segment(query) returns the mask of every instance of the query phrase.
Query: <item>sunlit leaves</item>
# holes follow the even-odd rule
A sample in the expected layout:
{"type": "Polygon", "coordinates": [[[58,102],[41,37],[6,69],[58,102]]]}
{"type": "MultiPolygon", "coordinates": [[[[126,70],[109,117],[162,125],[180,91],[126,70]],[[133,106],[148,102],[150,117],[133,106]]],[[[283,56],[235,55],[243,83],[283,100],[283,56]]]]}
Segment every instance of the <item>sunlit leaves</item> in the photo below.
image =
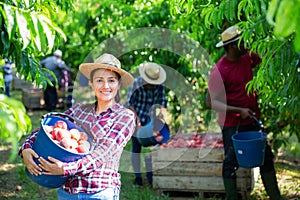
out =
{"type": "Polygon", "coordinates": [[[6,95],[0,94],[0,138],[1,140],[5,140],[11,143],[13,148],[12,149],[13,151],[10,157],[10,160],[14,159],[16,155],[18,147],[18,142],[22,136],[26,135],[31,129],[31,122],[29,117],[26,113],[26,111],[22,103],[14,99],[10,98],[9,99],[6,95]]]}
{"type": "Polygon", "coordinates": [[[294,47],[297,52],[300,52],[300,35],[299,37],[300,31],[300,1],[298,0],[272,0],[270,3],[269,9],[266,17],[269,23],[273,25],[274,25],[274,35],[280,39],[288,37],[292,37],[294,41],[294,47]]]}
{"type": "MultiPolygon", "coordinates": [[[[51,53],[53,48],[58,45],[61,39],[66,40],[66,36],[63,32],[52,20],[53,15],[56,15],[59,8],[63,10],[72,10],[74,0],[60,0],[54,1],[50,0],[40,1],[34,1],[26,0],[18,1],[14,0],[10,1],[0,2],[0,58],[8,58],[13,60],[17,69],[17,73],[24,79],[26,79],[31,82],[34,82],[38,85],[42,85],[45,89],[47,81],[49,81],[44,73],[39,67],[38,60],[37,58],[51,53]]],[[[31,124],[22,103],[0,94],[0,138],[12,143],[13,155],[16,155],[18,141],[22,135],[29,131],[31,124]]]]}

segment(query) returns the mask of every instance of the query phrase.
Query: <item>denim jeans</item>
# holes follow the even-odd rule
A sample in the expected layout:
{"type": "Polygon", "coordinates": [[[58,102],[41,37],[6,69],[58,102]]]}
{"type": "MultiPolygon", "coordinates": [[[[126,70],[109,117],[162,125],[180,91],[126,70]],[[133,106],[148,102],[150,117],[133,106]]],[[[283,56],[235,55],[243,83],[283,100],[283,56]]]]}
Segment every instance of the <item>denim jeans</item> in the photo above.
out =
{"type": "Polygon", "coordinates": [[[5,82],[5,93],[9,98],[10,96],[10,83],[12,82],[5,82]]]}
{"type": "Polygon", "coordinates": [[[96,193],[92,194],[81,193],[75,194],[71,194],[65,191],[61,188],[60,188],[57,190],[58,200],[84,200],[86,199],[91,200],[95,199],[99,200],[119,200],[119,194],[120,188],[118,187],[114,187],[116,188],[108,188],[96,193]]]}
{"type": "MultiPolygon", "coordinates": [[[[237,127],[222,127],[222,131],[225,157],[223,161],[223,165],[222,174],[223,178],[228,178],[235,179],[236,177],[236,171],[239,167],[235,153],[232,140],[231,138],[236,132],[237,127]]],[[[266,145],[264,165],[260,166],[260,173],[264,173],[273,171],[275,170],[274,165],[274,156],[270,147],[267,143],[266,145]]],[[[258,131],[260,130],[260,126],[255,122],[252,124],[241,126],[239,126],[239,128],[238,132],[254,131],[258,131]]]]}
{"type": "MultiPolygon", "coordinates": [[[[136,179],[137,178],[141,178],[141,154],[142,146],[138,140],[135,136],[132,136],[131,139],[132,142],[131,157],[132,164],[136,179]]],[[[152,183],[152,164],[151,157],[149,158],[150,157],[146,158],[145,157],[146,171],[146,175],[149,183],[152,183]]]]}

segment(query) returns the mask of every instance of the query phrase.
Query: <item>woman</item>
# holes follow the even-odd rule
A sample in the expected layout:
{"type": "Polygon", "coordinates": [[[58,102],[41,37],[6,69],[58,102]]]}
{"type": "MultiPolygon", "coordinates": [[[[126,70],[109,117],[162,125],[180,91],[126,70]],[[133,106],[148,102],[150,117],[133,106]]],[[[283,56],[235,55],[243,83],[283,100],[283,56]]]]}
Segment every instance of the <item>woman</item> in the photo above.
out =
{"type": "Polygon", "coordinates": [[[104,54],[97,59],[94,63],[89,63],[81,64],[79,69],[89,80],[90,85],[93,89],[97,100],[92,104],[76,104],[64,113],[81,121],[84,126],[90,130],[96,139],[96,148],[87,156],[74,162],[64,163],[52,157],[47,158],[52,162],[45,161],[45,158],[39,157],[31,148],[33,142],[36,136],[37,130],[31,133],[21,148],[22,155],[24,159],[24,163],[29,172],[34,175],[46,174],[47,175],[65,175],[70,177],[63,186],[57,191],[58,199],[105,199],[114,200],[119,199],[120,183],[120,175],[118,172],[120,158],[124,147],[130,139],[135,129],[135,114],[130,110],[126,108],[118,102],[118,92],[121,86],[129,86],[133,81],[133,77],[127,72],[121,69],[120,61],[112,55],[108,54],[104,54]],[[38,158],[40,165],[35,164],[33,157],[38,158]]]}

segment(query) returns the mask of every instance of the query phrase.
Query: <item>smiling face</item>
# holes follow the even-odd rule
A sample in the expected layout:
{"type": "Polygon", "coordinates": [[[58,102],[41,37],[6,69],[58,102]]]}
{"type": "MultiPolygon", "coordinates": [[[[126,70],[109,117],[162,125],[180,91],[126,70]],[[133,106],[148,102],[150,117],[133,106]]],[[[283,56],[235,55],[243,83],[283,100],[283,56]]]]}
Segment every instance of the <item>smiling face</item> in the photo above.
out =
{"type": "Polygon", "coordinates": [[[97,69],[97,70],[93,72],[91,82],[90,81],[91,87],[92,87],[99,102],[110,104],[112,104],[115,102],[115,98],[117,94],[120,87],[119,77],[117,73],[109,70],[103,69],[97,69]]]}

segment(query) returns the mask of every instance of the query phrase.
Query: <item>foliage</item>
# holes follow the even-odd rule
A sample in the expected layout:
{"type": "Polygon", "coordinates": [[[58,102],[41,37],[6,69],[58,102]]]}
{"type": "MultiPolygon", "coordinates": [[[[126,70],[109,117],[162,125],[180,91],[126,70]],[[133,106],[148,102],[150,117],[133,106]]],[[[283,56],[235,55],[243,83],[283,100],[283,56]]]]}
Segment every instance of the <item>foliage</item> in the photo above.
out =
{"type": "MultiPolygon", "coordinates": [[[[186,59],[191,52],[187,48],[182,51],[180,56],[174,49],[186,46],[193,46],[190,41],[197,41],[193,38],[187,38],[181,39],[191,44],[181,44],[176,37],[181,34],[186,38],[185,31],[188,20],[180,19],[180,24],[176,23],[178,19],[170,15],[169,1],[158,0],[145,3],[142,1],[100,1],[93,0],[91,1],[81,1],[76,3],[75,12],[67,15],[61,14],[58,16],[64,16],[57,19],[57,24],[62,24],[64,32],[67,33],[67,41],[62,47],[66,56],[66,63],[74,67],[83,62],[89,61],[90,56],[95,49],[100,49],[99,44],[106,44],[101,50],[117,55],[121,61],[123,68],[137,75],[136,70],[138,65],[145,61],[150,61],[160,63],[167,66],[171,66],[175,70],[187,78],[188,81],[193,83],[194,92],[197,93],[202,89],[203,82],[200,71],[195,73],[191,61],[186,59]],[[167,29],[165,35],[161,32],[162,28],[167,29]],[[157,37],[157,40],[152,39],[157,37]]],[[[182,120],[190,121],[200,117],[200,110],[203,110],[203,92],[201,92],[201,104],[199,104],[198,97],[194,98],[192,104],[197,105],[196,109],[190,105],[189,119],[182,119],[181,115],[182,107],[187,107],[188,103],[187,97],[178,101],[176,95],[183,93],[185,88],[175,87],[169,81],[170,88],[168,88],[168,107],[173,117],[170,123],[171,127],[177,130],[182,124],[186,124],[182,120]]],[[[199,121],[194,124],[193,130],[197,129],[199,125],[199,121]]],[[[187,132],[191,130],[182,130],[187,132]]]]}
{"type": "MultiPolygon", "coordinates": [[[[299,64],[300,54],[299,41],[300,26],[299,22],[300,12],[298,0],[285,0],[281,1],[275,0],[270,1],[266,0],[262,1],[254,0],[244,0],[220,1],[212,0],[208,2],[200,0],[172,0],[174,15],[194,16],[198,16],[197,24],[201,27],[192,28],[191,32],[198,32],[199,29],[205,33],[211,30],[221,32],[231,25],[238,24],[243,30],[242,38],[250,50],[258,53],[262,56],[263,61],[260,67],[256,72],[255,79],[248,84],[249,91],[252,87],[258,92],[260,105],[262,109],[264,122],[267,127],[268,132],[273,133],[273,144],[276,151],[281,145],[286,143],[287,138],[280,139],[283,130],[290,132],[300,138],[299,130],[300,126],[298,121],[299,115],[299,94],[300,68],[299,64]]],[[[203,44],[213,52],[218,50],[212,49],[220,38],[218,37],[203,44]]],[[[202,37],[207,41],[207,33],[202,37]]]]}
{"type": "MultiPolygon", "coordinates": [[[[60,0],[54,1],[50,0],[40,1],[29,1],[25,0],[17,1],[6,1],[0,0],[0,33],[1,37],[0,42],[0,58],[7,58],[13,60],[17,69],[18,74],[23,78],[38,85],[46,86],[48,80],[43,70],[38,67],[39,56],[42,56],[52,51],[57,45],[61,39],[66,39],[63,32],[51,19],[56,13],[58,9],[68,10],[72,8],[72,4],[74,0],[60,0]]],[[[5,139],[13,143],[14,150],[14,154],[17,146],[17,140],[24,132],[28,131],[28,127],[31,126],[22,103],[12,99],[9,99],[1,95],[1,127],[1,139],[5,139]]]]}
{"type": "Polygon", "coordinates": [[[31,129],[31,121],[29,117],[26,113],[25,107],[22,103],[15,99],[9,98],[5,95],[4,94],[0,94],[0,117],[1,115],[0,121],[1,125],[0,126],[0,139],[11,143],[12,147],[12,152],[9,160],[13,160],[17,154],[18,146],[18,142],[22,136],[29,132],[31,129]]]}

